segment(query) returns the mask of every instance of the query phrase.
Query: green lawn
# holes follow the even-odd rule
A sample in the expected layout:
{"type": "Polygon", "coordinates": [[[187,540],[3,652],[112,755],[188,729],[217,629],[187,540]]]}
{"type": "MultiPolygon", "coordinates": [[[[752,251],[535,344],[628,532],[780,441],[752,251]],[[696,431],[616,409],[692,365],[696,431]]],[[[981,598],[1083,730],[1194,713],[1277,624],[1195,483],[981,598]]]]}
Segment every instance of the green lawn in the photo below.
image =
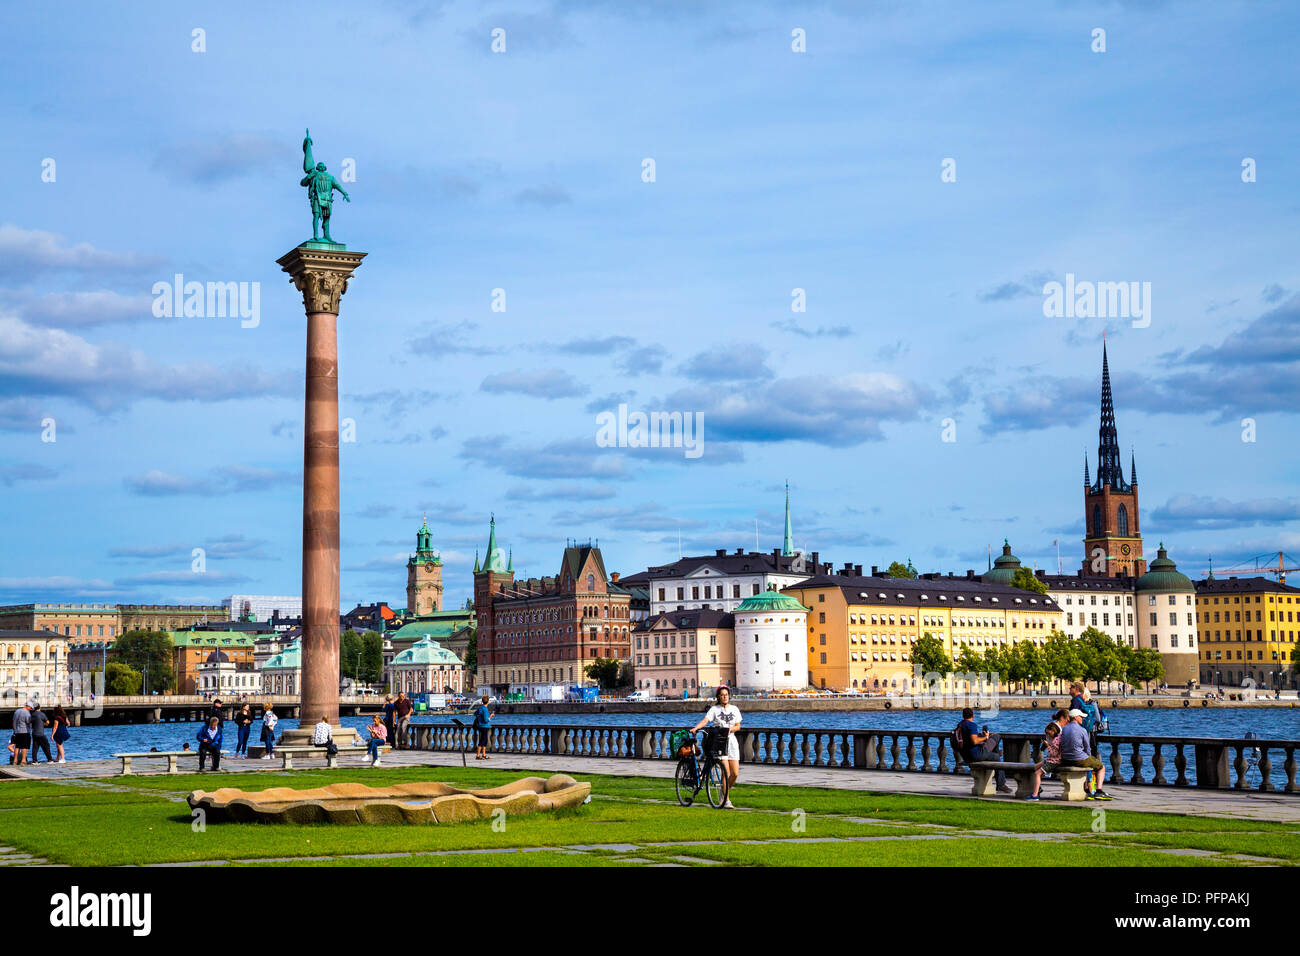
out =
{"type": "Polygon", "coordinates": [[[983,866],[1223,866],[1241,863],[1224,857],[1182,857],[1156,852],[1160,848],[1186,847],[1275,858],[1281,866],[1300,862],[1300,831],[1287,825],[1142,813],[1106,807],[1106,833],[1093,833],[1095,805],[1045,805],[809,788],[748,785],[737,791],[737,804],[749,812],[714,811],[705,804],[683,809],[676,804],[670,780],[579,775],[593,784],[592,803],[575,810],[508,818],[500,832],[489,821],[433,826],[351,826],[212,823],[196,832],[184,795],[193,789],[227,786],[260,789],[272,786],[313,787],[348,779],[380,785],[432,779],[469,787],[495,786],[526,774],[520,771],[450,767],[396,767],[358,772],[354,769],[105,778],[97,781],[7,781],[0,784],[0,846],[12,846],[54,863],[100,865],[199,862],[367,866],[614,866],[644,863],[853,866],[967,865],[975,859],[983,866]],[[1016,838],[1014,834],[1057,834],[1045,839],[1016,838]],[[668,846],[663,844],[698,841],[704,845],[668,846]]]}

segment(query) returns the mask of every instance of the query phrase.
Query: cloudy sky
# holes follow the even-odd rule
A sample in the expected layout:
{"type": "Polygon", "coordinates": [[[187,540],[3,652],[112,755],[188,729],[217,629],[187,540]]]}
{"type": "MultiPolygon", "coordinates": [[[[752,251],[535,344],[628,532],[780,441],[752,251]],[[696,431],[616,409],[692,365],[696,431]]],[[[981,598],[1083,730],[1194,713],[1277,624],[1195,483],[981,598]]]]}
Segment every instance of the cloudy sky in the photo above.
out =
{"type": "Polygon", "coordinates": [[[1095,461],[1102,333],[1107,328],[1121,447],[1136,450],[1147,551],[1161,538],[1192,574],[1281,549],[1300,553],[1296,404],[1300,383],[1300,271],[1295,264],[1297,143],[1296,12],[1279,3],[1047,4],[773,3],[604,2],[315,3],[7,5],[1,12],[0,265],[0,601],[214,600],[232,592],[299,592],[304,315],[275,259],[309,236],[300,149],[304,126],[354,201],[337,205],[334,237],[369,253],[342,303],[339,414],[355,422],[355,441],[342,445],[342,601],[404,601],[404,563],[425,512],[443,555],[449,605],[464,600],[491,512],[521,574],[554,574],[566,538],[599,539],[609,568],[634,571],[691,552],[780,543],[783,482],[791,482],[796,544],[842,564],[912,559],[922,571],[979,568],[1005,535],[1026,562],[1077,569],[1082,556],[1082,457],[1095,461]],[[703,414],[704,454],[598,447],[596,416],[628,408],[703,414]],[[1043,286],[1070,273],[1079,281],[1150,282],[1150,320],[1045,317],[1043,286]],[[153,287],[181,273],[186,281],[259,283],[257,324],[226,317],[155,318],[153,287]]]}

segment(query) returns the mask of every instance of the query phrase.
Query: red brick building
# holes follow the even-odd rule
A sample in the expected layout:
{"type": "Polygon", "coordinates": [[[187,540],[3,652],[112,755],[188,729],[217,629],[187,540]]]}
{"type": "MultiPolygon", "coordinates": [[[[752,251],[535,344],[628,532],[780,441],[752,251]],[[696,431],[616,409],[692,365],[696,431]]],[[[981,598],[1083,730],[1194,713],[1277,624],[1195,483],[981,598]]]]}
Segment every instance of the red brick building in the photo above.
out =
{"type": "Polygon", "coordinates": [[[480,565],[476,554],[474,588],[477,625],[477,686],[485,691],[529,690],[532,686],[590,684],[584,669],[598,658],[631,659],[630,593],[605,571],[601,550],[589,544],[565,546],[559,571],[555,576],[515,581],[512,559],[507,560],[496,540],[493,517],[485,561],[480,565]]]}

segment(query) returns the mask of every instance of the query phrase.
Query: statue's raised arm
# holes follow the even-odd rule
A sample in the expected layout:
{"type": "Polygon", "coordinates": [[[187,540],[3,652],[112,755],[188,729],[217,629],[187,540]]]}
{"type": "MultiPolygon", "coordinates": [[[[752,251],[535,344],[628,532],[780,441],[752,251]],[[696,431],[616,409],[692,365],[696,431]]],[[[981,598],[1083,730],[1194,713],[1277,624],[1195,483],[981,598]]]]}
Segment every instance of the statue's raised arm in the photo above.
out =
{"type": "Polygon", "coordinates": [[[312,153],[312,141],[309,130],[307,128],[303,145],[304,159],[303,168],[305,173],[311,173],[315,166],[315,164],[312,153]]]}

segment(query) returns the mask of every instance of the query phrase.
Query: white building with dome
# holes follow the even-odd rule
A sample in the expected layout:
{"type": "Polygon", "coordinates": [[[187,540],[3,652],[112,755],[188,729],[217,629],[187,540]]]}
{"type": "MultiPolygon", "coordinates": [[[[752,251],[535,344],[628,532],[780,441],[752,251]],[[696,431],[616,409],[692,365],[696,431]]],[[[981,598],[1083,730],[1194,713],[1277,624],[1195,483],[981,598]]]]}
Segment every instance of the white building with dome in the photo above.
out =
{"type": "Polygon", "coordinates": [[[741,691],[804,690],[810,683],[806,640],[808,610],[797,599],[770,589],[739,602],[734,612],[735,674],[737,688],[741,691]]]}
{"type": "Polygon", "coordinates": [[[263,665],[261,671],[261,689],[264,694],[289,695],[300,693],[301,684],[301,640],[295,639],[285,648],[268,659],[263,665]]]}
{"type": "Polygon", "coordinates": [[[402,691],[409,695],[428,693],[440,694],[461,693],[465,690],[465,666],[463,661],[452,652],[426,635],[405,650],[395,655],[389,666],[390,688],[393,693],[402,691]]]}

